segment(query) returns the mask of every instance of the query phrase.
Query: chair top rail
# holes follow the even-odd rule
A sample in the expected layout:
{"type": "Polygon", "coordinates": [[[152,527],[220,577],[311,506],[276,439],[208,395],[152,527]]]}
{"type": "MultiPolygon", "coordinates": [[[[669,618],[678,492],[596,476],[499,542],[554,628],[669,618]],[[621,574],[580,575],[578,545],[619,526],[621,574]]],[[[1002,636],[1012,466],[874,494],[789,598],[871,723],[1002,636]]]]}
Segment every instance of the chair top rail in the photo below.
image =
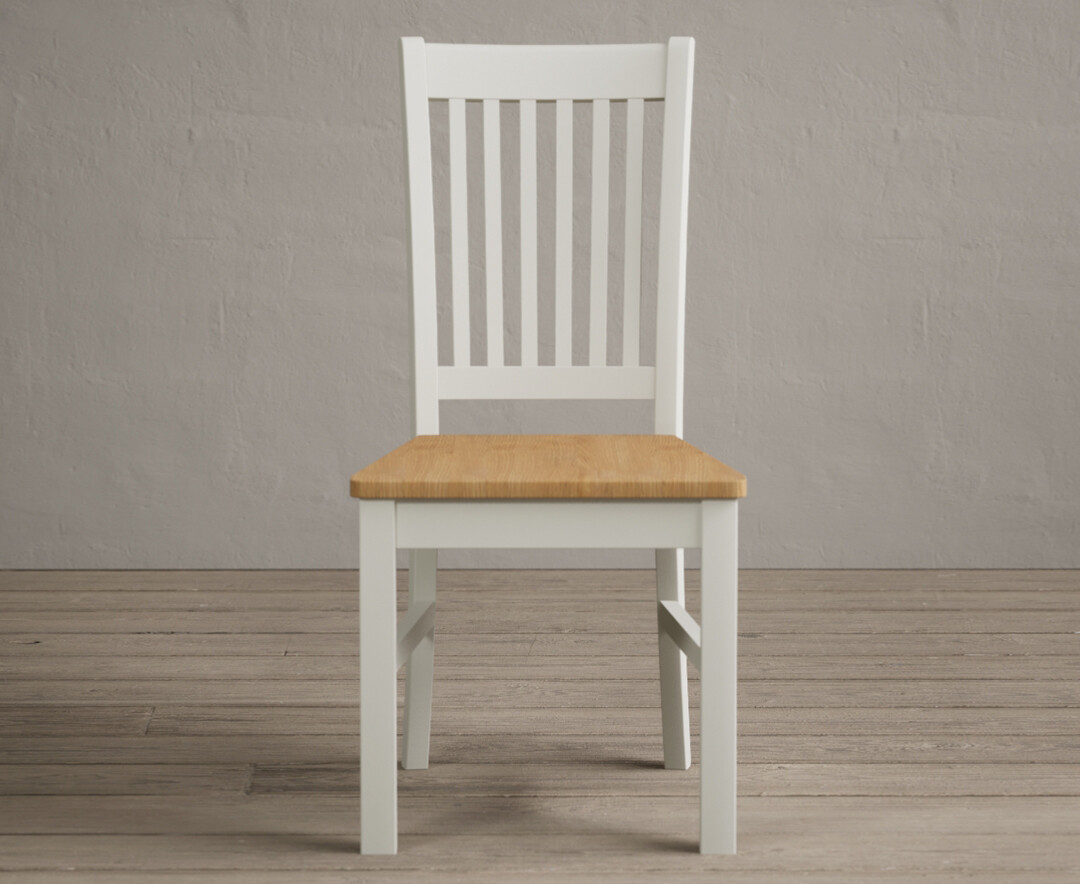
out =
{"type": "Polygon", "coordinates": [[[665,97],[667,46],[660,44],[557,45],[508,45],[426,44],[428,99],[573,100],[615,99],[661,99],[665,97]]]}

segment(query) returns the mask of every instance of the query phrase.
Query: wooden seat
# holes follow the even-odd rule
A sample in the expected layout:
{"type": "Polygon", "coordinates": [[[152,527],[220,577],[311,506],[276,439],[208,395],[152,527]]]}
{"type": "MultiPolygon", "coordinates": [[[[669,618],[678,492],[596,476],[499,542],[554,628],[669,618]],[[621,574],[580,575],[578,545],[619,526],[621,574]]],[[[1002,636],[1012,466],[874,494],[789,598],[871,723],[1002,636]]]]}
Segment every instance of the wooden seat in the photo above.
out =
{"type": "Polygon", "coordinates": [[[417,437],[352,476],[351,496],[362,499],[730,499],[746,496],[745,476],[673,435],[429,435],[417,437]]]}

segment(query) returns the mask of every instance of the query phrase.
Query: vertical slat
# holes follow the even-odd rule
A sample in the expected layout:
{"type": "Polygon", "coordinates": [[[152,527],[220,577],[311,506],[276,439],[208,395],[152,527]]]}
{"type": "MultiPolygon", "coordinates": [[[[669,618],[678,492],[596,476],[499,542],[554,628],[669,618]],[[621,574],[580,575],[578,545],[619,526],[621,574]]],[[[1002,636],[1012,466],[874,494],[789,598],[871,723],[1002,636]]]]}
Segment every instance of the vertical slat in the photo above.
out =
{"type": "Polygon", "coordinates": [[[700,690],[701,694],[700,753],[701,792],[700,852],[704,854],[734,854],[736,850],[737,738],[737,650],[738,504],[736,500],[707,500],[702,503],[701,634],[700,690]]]}
{"type": "Polygon", "coordinates": [[[630,99],[627,105],[626,179],[624,261],[624,304],[622,365],[627,366],[637,366],[640,362],[641,251],[643,171],[644,105],[643,99],[630,99]]]}
{"type": "Polygon", "coordinates": [[[452,98],[449,102],[449,131],[452,283],[453,363],[459,366],[471,365],[470,320],[470,300],[466,134],[465,100],[452,98]]]}
{"type": "Polygon", "coordinates": [[[397,808],[396,603],[396,548],[395,503],[389,500],[360,500],[359,612],[361,852],[365,854],[395,854],[397,850],[397,808]]]}
{"type": "Polygon", "coordinates": [[[589,364],[595,366],[607,365],[607,310],[609,168],[610,148],[610,102],[605,99],[593,101],[592,174],[592,211],[591,244],[589,364]]]}
{"type": "Polygon", "coordinates": [[[556,104],[556,220],[555,245],[555,364],[559,366],[570,366],[572,359],[572,256],[573,234],[573,101],[560,99],[556,104]]]}
{"type": "Polygon", "coordinates": [[[685,321],[685,269],[694,42],[692,38],[678,37],[669,39],[665,102],[659,224],[657,313],[655,432],[682,437],[685,321]]]}
{"type": "Polygon", "coordinates": [[[536,366],[538,362],[537,249],[537,167],[536,144],[536,100],[525,100],[520,103],[520,152],[521,197],[520,201],[521,223],[520,227],[521,249],[521,359],[523,366],[536,366]]]}
{"type": "Polygon", "coordinates": [[[424,41],[416,36],[401,40],[402,91],[406,163],[408,272],[411,295],[409,303],[412,328],[410,360],[413,374],[413,434],[437,434],[439,413],[437,383],[438,358],[436,296],[436,269],[429,109],[424,41]]]}
{"type": "Polygon", "coordinates": [[[500,366],[504,365],[503,330],[502,246],[500,136],[500,101],[488,98],[483,103],[485,189],[486,314],[487,318],[487,366],[500,366]]]}

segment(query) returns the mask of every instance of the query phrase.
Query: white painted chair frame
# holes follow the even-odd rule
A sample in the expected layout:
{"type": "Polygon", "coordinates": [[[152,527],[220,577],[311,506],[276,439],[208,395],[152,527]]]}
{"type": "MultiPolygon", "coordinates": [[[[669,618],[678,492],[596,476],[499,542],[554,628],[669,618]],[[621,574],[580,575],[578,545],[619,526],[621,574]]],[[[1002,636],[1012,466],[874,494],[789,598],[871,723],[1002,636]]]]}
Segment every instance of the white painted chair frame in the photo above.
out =
{"type": "MultiPolygon", "coordinates": [[[[404,38],[401,43],[407,170],[415,434],[438,434],[441,398],[653,398],[656,432],[682,436],[685,267],[693,39],[673,37],[668,44],[584,46],[480,46],[427,44],[420,38],[404,38]],[[488,365],[470,366],[468,316],[468,256],[464,193],[464,99],[483,100],[488,329],[502,329],[499,101],[522,101],[522,366],[504,366],[501,335],[489,333],[488,365]],[[572,101],[594,101],[594,172],[589,366],[571,365],[570,314],[572,101]],[[535,101],[556,101],[556,366],[537,365],[535,101]],[[642,101],[665,100],[659,231],[656,368],[638,365],[642,101]],[[607,127],[609,100],[628,100],[626,263],[623,365],[606,365],[607,127]],[[451,184],[454,365],[439,367],[437,357],[434,220],[428,100],[450,100],[451,184]]],[[[701,678],[701,777],[700,852],[734,854],[736,821],[737,500],[551,501],[360,500],[360,569],[361,851],[366,854],[397,853],[397,776],[396,671],[407,665],[402,767],[427,768],[431,717],[437,549],[446,548],[649,548],[656,549],[659,649],[665,767],[686,770],[691,760],[685,660],[697,664],[701,678]],[[683,548],[702,549],[702,620],[700,629],[684,608],[683,548]],[[396,549],[410,549],[409,611],[395,630],[396,549]]]]}

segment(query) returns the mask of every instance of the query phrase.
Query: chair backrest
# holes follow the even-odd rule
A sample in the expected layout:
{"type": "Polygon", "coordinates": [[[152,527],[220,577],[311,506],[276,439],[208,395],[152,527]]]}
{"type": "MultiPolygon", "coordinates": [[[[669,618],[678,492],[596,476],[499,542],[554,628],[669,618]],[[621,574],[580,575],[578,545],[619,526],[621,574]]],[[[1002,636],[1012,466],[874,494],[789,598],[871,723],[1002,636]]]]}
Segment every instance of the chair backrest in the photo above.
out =
{"type": "Polygon", "coordinates": [[[421,37],[406,37],[401,44],[405,132],[415,434],[438,434],[440,399],[654,399],[655,432],[682,436],[686,235],[694,40],[677,36],[665,44],[575,46],[426,44],[421,37]],[[573,158],[573,103],[592,103],[592,204],[591,211],[588,365],[572,364],[573,158]],[[500,106],[516,101],[520,128],[520,267],[521,365],[504,364],[503,232],[500,106]],[[538,365],[537,252],[537,102],[555,103],[554,365],[538,365]],[[643,145],[644,101],[664,101],[658,228],[657,261],[655,366],[640,365],[643,145]],[[469,257],[466,172],[466,101],[482,101],[487,352],[485,365],[471,365],[469,257]],[[436,261],[430,102],[447,101],[450,202],[450,264],[453,364],[439,365],[436,296],[436,261]],[[625,208],[623,264],[623,332],[621,364],[608,365],[608,296],[611,101],[626,101],[625,208]]]}

